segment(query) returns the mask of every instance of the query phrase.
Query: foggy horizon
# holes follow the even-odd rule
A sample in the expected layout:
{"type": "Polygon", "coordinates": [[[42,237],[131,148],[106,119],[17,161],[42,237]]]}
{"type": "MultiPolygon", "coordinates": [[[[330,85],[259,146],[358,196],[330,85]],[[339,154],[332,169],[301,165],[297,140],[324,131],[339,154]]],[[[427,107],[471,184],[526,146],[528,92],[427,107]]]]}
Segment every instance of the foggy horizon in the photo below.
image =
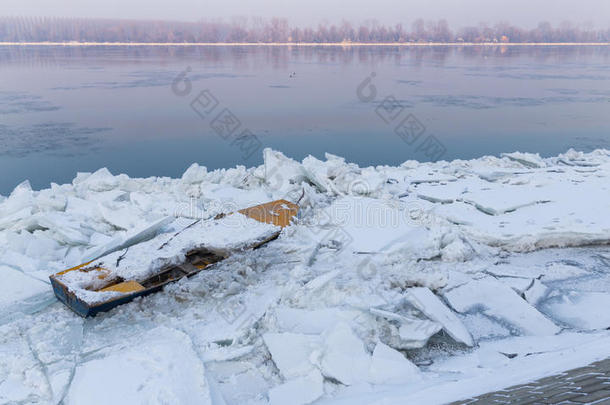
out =
{"type": "Polygon", "coordinates": [[[555,25],[568,21],[576,25],[600,28],[610,27],[610,3],[603,0],[583,0],[577,6],[571,0],[515,0],[509,3],[501,1],[465,0],[459,3],[449,0],[436,0],[425,2],[386,0],[378,0],[373,9],[366,0],[339,1],[311,0],[307,2],[287,2],[279,0],[262,0],[256,3],[245,3],[235,0],[201,2],[197,0],[174,0],[171,5],[159,0],[107,0],[103,4],[90,0],[59,0],[50,4],[43,0],[6,0],[0,16],[41,17],[62,17],[181,21],[220,20],[229,22],[236,18],[286,18],[292,26],[315,26],[319,24],[337,24],[345,20],[354,24],[362,24],[372,20],[387,25],[400,23],[410,25],[417,19],[432,20],[445,19],[452,27],[473,26],[481,23],[492,24],[505,21],[526,28],[533,28],[543,20],[555,25]]]}

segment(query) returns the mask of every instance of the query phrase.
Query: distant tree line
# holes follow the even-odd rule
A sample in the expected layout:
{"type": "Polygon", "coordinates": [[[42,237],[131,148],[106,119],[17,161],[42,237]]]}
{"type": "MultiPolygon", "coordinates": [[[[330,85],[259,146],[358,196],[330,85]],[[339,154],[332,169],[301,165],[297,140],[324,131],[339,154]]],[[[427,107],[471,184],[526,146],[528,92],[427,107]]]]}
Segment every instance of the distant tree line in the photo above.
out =
{"type": "Polygon", "coordinates": [[[356,26],[345,21],[338,25],[332,24],[320,25],[316,28],[290,26],[285,18],[274,18],[267,20],[259,18],[234,18],[230,22],[218,21],[189,22],[41,17],[0,17],[0,42],[70,42],[157,42],[180,43],[206,42],[257,43],[288,42],[325,43],[359,42],[368,43],[433,42],[496,42],[500,43],[519,42],[533,43],[548,42],[610,42],[610,29],[595,29],[591,27],[580,27],[568,22],[562,23],[555,27],[547,22],[540,22],[536,28],[526,29],[503,22],[493,25],[483,24],[452,30],[446,20],[432,21],[416,20],[409,29],[400,24],[389,26],[372,21],[356,26]]]}

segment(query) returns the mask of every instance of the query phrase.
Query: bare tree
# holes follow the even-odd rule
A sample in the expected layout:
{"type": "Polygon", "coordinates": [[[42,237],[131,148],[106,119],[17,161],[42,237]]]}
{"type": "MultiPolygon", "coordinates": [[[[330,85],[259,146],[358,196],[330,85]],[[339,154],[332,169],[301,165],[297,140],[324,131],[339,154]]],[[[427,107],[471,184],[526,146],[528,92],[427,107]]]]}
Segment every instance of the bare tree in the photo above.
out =
{"type": "Polygon", "coordinates": [[[415,41],[460,42],[609,42],[610,29],[596,30],[590,25],[579,26],[563,21],[556,29],[549,22],[541,22],[536,28],[528,30],[514,26],[507,22],[501,22],[492,26],[485,24],[460,28],[454,35],[446,20],[426,22],[422,19],[415,20],[410,33],[406,32],[402,24],[391,26],[380,25],[376,20],[369,20],[355,29],[348,21],[342,21],[340,25],[324,23],[314,29],[310,27],[291,27],[285,18],[274,18],[267,20],[260,18],[234,18],[228,23],[219,20],[191,22],[60,18],[52,17],[0,17],[0,41],[7,42],[50,41],[63,42],[67,41],[116,42],[252,42],[324,42],[339,43],[345,41],[357,41],[367,43],[415,41]]]}

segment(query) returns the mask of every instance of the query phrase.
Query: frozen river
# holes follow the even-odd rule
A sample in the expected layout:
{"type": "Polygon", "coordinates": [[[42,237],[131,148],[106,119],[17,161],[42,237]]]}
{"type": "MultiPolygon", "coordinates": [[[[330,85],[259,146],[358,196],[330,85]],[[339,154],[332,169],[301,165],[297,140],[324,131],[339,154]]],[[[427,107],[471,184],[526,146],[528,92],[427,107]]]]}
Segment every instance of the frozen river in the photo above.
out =
{"type": "MultiPolygon", "coordinates": [[[[169,403],[227,405],[446,403],[540,378],[609,357],[610,341],[610,233],[609,200],[610,151],[600,149],[588,154],[572,151],[550,158],[520,152],[469,160],[361,168],[334,155],[297,161],[267,148],[263,166],[210,171],[194,163],[180,178],[136,178],[112,174],[106,169],[80,174],[70,183],[34,192],[26,181],[0,203],[0,403],[45,404],[169,403]],[[132,263],[137,272],[120,273],[133,278],[166,255],[155,247],[196,218],[209,219],[235,208],[280,198],[299,199],[300,211],[297,220],[266,246],[250,251],[235,251],[218,265],[93,318],[82,319],[55,299],[47,276],[111,251],[107,263],[132,263]],[[124,247],[138,235],[154,236],[154,231],[163,232],[140,247],[124,247]],[[138,264],[129,257],[144,249],[150,251],[138,264]]],[[[248,236],[237,226],[234,237],[212,220],[202,222],[216,230],[188,239],[185,231],[179,239],[184,252],[204,240],[210,246],[248,236]]]]}

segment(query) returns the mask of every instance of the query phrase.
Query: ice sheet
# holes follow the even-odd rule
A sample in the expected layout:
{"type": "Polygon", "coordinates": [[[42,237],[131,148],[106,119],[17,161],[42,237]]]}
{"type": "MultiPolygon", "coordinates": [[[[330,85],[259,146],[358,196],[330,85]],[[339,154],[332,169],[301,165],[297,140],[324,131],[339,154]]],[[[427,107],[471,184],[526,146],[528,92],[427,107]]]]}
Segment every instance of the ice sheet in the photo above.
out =
{"type": "Polygon", "coordinates": [[[76,369],[70,389],[65,400],[66,404],[151,403],[212,404],[208,385],[205,378],[205,369],[190,346],[189,339],[179,332],[163,328],[156,328],[137,340],[132,340],[130,345],[102,357],[82,362],[76,369]],[[145,346],[146,350],[140,348],[145,346]]]}
{"type": "MultiPolygon", "coordinates": [[[[0,274],[3,278],[0,301],[0,402],[78,403],[122,397],[137,401],[157,400],[235,405],[284,402],[287,397],[327,404],[402,403],[443,403],[568,369],[607,356],[609,322],[599,309],[608,307],[610,242],[609,194],[610,152],[601,150],[586,154],[574,151],[550,159],[520,152],[466,161],[423,163],[411,161],[399,166],[360,167],[332,154],[299,162],[274,151],[264,151],[265,165],[209,171],[196,163],[180,178],[131,178],[104,170],[79,174],[71,183],[35,192],[26,181],[0,202],[0,274]],[[171,285],[158,293],[84,321],[55,301],[46,277],[113,249],[114,262],[132,245],[116,270],[126,275],[154,264],[152,244],[131,245],[162,233],[161,240],[194,221],[280,197],[300,202],[299,220],[263,249],[235,253],[212,270],[171,285]],[[414,319],[427,327],[409,329],[414,319]],[[106,377],[114,391],[98,383],[106,377]]],[[[214,243],[216,248],[235,248],[253,235],[221,224],[222,233],[200,228],[176,243],[161,260],[176,260],[193,243],[214,243]]],[[[275,231],[264,226],[253,233],[263,236],[275,231]]]]}
{"type": "Polygon", "coordinates": [[[555,294],[546,300],[541,306],[543,310],[555,318],[575,328],[586,330],[593,330],[606,329],[610,327],[610,312],[606,309],[610,308],[610,293],[594,292],[584,292],[566,291],[568,292],[555,294]]]}
{"type": "Polygon", "coordinates": [[[461,313],[472,312],[481,312],[486,315],[509,325],[521,334],[530,335],[552,335],[559,332],[560,328],[533,307],[509,287],[492,278],[486,278],[472,281],[443,294],[453,309],[461,313]]]}
{"type": "Polygon", "coordinates": [[[446,332],[455,340],[468,346],[473,346],[474,342],[468,331],[454,313],[450,310],[426,287],[415,287],[407,290],[406,296],[406,300],[412,305],[432,320],[441,324],[446,332]]]}

